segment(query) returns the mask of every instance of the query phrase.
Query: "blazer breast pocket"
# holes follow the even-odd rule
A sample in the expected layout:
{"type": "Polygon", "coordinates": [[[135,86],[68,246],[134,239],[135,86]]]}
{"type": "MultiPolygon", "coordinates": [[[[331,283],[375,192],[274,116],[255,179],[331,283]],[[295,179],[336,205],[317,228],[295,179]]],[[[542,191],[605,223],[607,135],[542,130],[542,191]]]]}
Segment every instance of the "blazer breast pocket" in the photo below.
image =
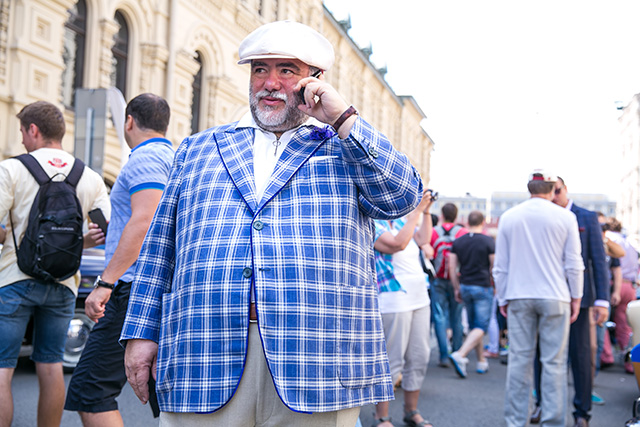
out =
{"type": "Polygon", "coordinates": [[[320,155],[322,156],[317,156],[311,157],[308,161],[309,163],[332,159],[338,159],[338,156],[336,155],[320,155]]]}

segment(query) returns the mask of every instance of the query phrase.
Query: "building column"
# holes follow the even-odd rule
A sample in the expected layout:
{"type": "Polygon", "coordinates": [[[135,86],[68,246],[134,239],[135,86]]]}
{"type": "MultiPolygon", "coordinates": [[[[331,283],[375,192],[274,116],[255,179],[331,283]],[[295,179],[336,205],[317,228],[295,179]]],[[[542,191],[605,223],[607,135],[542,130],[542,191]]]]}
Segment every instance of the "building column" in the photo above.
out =
{"type": "Polygon", "coordinates": [[[119,26],[115,20],[111,18],[105,18],[100,21],[101,36],[100,47],[99,78],[99,87],[104,88],[108,88],[112,86],[111,80],[111,76],[113,68],[113,58],[112,49],[115,42],[114,37],[119,30],[119,26]]]}
{"type": "Polygon", "coordinates": [[[191,109],[193,93],[192,86],[194,77],[198,70],[200,65],[195,59],[195,54],[182,49],[176,56],[175,73],[172,77],[173,81],[173,87],[172,118],[170,126],[170,133],[176,138],[181,140],[191,134],[191,109]]]}
{"type": "Polygon", "coordinates": [[[166,47],[157,44],[143,43],[141,46],[141,61],[140,86],[140,92],[143,93],[147,92],[159,95],[163,93],[165,86],[165,80],[167,63],[169,56],[169,51],[166,47]]]}

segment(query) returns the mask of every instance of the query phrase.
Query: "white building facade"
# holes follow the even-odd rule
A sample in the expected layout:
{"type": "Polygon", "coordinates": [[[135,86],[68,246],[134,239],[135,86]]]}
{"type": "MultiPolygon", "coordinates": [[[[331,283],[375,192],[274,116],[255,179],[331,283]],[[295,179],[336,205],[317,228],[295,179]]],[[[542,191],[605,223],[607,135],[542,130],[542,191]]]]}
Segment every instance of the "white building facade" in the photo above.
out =
{"type": "MultiPolygon", "coordinates": [[[[64,110],[67,127],[63,148],[73,153],[75,118],[74,94],[78,88],[119,88],[127,101],[144,92],[152,92],[166,98],[173,111],[167,137],[177,145],[188,135],[213,126],[238,120],[248,109],[249,66],[237,66],[237,48],[243,38],[260,25],[277,20],[292,19],[309,25],[324,34],[336,49],[336,65],[326,75],[327,80],[360,112],[361,116],[385,133],[398,149],[406,153],[427,184],[433,142],[419,124],[426,117],[411,96],[397,96],[385,81],[383,71],[375,68],[369,60],[370,52],[361,50],[348,36],[348,27],[336,21],[320,0],[0,0],[0,160],[23,152],[18,122],[15,116],[23,106],[37,100],[48,100],[64,110]]],[[[113,125],[107,122],[102,174],[108,183],[113,183],[120,169],[121,152],[120,143],[113,125]]]]}

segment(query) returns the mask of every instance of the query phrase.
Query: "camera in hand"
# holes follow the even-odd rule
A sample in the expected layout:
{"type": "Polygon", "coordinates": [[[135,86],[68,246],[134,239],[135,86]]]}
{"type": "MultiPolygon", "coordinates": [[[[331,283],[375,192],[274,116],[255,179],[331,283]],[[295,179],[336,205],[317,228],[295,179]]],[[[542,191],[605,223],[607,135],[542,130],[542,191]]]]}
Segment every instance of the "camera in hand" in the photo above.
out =
{"type": "Polygon", "coordinates": [[[436,201],[438,198],[439,193],[431,189],[428,189],[431,195],[431,199],[432,201],[436,201]]]}

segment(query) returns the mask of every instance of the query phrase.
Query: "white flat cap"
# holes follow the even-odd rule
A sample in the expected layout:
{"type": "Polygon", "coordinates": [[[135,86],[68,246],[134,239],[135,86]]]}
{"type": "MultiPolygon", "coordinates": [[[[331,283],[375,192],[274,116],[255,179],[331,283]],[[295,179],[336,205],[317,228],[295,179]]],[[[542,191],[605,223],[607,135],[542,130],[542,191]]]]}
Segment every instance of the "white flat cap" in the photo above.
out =
{"type": "Polygon", "coordinates": [[[529,179],[529,181],[537,181],[554,182],[558,181],[557,176],[550,174],[542,169],[536,169],[530,174],[529,179]]]}
{"type": "Polygon", "coordinates": [[[298,59],[308,65],[316,67],[326,71],[332,66],[335,60],[334,49],[328,40],[318,32],[310,27],[294,21],[278,21],[261,26],[249,34],[242,42],[239,47],[239,64],[245,64],[255,59],[284,58],[298,59]]]}

